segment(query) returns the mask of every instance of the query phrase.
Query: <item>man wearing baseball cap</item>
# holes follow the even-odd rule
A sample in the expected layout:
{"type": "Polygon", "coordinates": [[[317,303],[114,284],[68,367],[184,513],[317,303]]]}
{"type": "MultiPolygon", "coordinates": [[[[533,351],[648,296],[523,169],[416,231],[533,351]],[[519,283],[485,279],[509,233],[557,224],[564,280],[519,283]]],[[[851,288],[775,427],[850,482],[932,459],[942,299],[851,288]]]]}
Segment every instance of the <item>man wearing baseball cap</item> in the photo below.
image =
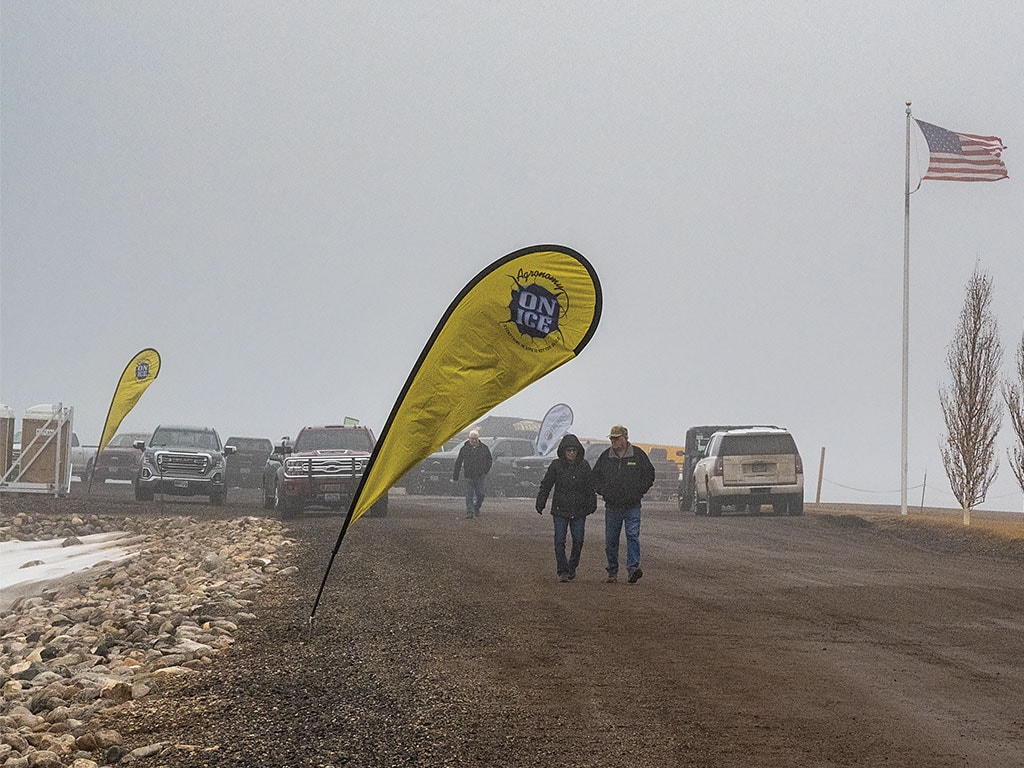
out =
{"type": "Polygon", "coordinates": [[[623,425],[614,425],[609,432],[610,447],[598,456],[592,471],[593,484],[596,491],[605,500],[605,533],[607,564],[607,583],[616,582],[619,566],[619,547],[621,532],[624,526],[627,545],[626,561],[628,581],[632,585],[644,575],[640,565],[640,545],[639,541],[642,497],[653,485],[655,478],[655,470],[647,454],[641,449],[628,441],[628,430],[623,425]]]}

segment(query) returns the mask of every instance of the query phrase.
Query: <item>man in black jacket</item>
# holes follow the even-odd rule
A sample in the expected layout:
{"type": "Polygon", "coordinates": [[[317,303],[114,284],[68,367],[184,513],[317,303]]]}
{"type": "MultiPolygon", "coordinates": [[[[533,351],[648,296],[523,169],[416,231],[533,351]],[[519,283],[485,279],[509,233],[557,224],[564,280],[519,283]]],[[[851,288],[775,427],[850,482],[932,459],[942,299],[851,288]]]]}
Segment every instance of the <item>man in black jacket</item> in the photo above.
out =
{"type": "Polygon", "coordinates": [[[466,482],[466,519],[479,517],[481,507],[485,494],[484,480],[492,465],[492,458],[489,448],[480,441],[478,431],[474,429],[469,434],[469,438],[461,447],[454,466],[453,482],[459,480],[460,470],[464,471],[466,482]]]}
{"type": "Polygon", "coordinates": [[[541,515],[553,488],[551,511],[554,525],[554,544],[557,574],[561,583],[575,579],[584,540],[586,517],[596,510],[596,495],[593,489],[590,464],[584,459],[584,449],[578,438],[572,434],[566,434],[560,441],[557,451],[557,458],[551,462],[540,485],[536,501],[536,511],[541,515]],[[570,557],[566,559],[566,543],[569,530],[572,536],[572,545],[570,557]]]}
{"type": "Polygon", "coordinates": [[[597,458],[592,472],[595,490],[605,500],[605,537],[607,561],[607,582],[617,582],[619,545],[621,532],[624,526],[627,544],[627,564],[628,583],[633,584],[644,575],[640,565],[640,547],[641,499],[654,483],[655,471],[650,459],[642,449],[629,443],[627,430],[622,424],[611,427],[609,438],[612,445],[597,458]]]}

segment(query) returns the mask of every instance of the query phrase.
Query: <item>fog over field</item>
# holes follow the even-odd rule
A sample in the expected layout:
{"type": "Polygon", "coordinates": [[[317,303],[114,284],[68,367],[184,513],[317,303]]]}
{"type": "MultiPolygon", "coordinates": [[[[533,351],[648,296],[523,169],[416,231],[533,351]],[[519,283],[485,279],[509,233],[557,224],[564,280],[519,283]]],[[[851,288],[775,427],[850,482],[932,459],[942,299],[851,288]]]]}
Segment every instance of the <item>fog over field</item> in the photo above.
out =
{"type": "MultiPolygon", "coordinates": [[[[622,422],[637,442],[678,443],[693,423],[771,423],[791,428],[803,453],[811,501],[824,446],[823,502],[899,503],[906,104],[915,117],[954,131],[1000,136],[1010,179],[992,183],[923,182],[910,198],[909,502],[938,507],[957,506],[942,468],[939,387],[949,381],[944,359],[974,266],[992,275],[1007,377],[1024,327],[1024,60],[1007,32],[1024,29],[1024,3],[865,2],[860,4],[671,2],[369,3],[0,2],[0,401],[19,416],[36,404],[62,402],[75,407],[75,429],[85,442],[97,442],[118,377],[135,352],[153,346],[162,354],[162,372],[121,428],[144,432],[163,422],[211,424],[227,435],[293,436],[301,425],[356,418],[379,431],[429,334],[453,298],[487,263],[527,245],[558,242],[579,251],[595,266],[605,294],[601,325],[581,356],[507,401],[494,413],[540,419],[552,403],[569,403],[578,435],[600,437],[622,422]]],[[[983,509],[1021,511],[1024,501],[1005,457],[1013,436],[1007,419],[997,442],[1001,468],[983,509]]],[[[928,148],[916,125],[911,136],[911,187],[916,187],[928,164],[928,148]]]]}

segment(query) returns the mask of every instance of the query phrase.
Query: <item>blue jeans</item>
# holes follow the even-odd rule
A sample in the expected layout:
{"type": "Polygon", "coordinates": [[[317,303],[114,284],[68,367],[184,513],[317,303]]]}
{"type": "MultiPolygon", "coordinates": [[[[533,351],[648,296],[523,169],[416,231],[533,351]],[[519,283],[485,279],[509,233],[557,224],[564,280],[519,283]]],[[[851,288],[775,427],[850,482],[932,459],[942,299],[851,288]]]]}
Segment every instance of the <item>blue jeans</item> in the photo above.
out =
{"type": "Polygon", "coordinates": [[[640,546],[639,539],[641,520],[641,506],[629,509],[616,509],[606,506],[605,511],[605,540],[607,560],[607,571],[611,574],[617,573],[619,566],[619,546],[621,530],[625,527],[627,550],[626,560],[627,572],[632,573],[640,564],[640,546]]]}
{"type": "Polygon", "coordinates": [[[556,515],[552,516],[554,523],[554,548],[558,575],[573,573],[578,568],[584,540],[586,518],[584,516],[568,518],[556,515]],[[567,534],[571,531],[572,541],[571,554],[567,560],[566,556],[566,550],[567,534]]]}
{"type": "Polygon", "coordinates": [[[465,477],[466,487],[465,499],[467,517],[479,516],[480,509],[485,496],[484,491],[484,476],[476,478],[465,477]]]}

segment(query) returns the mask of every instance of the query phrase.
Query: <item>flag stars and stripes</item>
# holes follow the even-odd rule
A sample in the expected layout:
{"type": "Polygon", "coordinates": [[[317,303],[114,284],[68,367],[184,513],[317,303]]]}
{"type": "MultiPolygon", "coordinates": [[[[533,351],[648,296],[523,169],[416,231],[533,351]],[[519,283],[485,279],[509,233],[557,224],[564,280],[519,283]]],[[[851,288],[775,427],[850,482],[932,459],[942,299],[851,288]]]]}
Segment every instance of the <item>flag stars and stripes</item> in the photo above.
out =
{"type": "Polygon", "coordinates": [[[1005,165],[1001,159],[1002,150],[1007,149],[999,137],[954,132],[920,120],[915,120],[922,132],[929,148],[929,165],[923,179],[959,181],[994,181],[1009,177],[1005,165]]]}

